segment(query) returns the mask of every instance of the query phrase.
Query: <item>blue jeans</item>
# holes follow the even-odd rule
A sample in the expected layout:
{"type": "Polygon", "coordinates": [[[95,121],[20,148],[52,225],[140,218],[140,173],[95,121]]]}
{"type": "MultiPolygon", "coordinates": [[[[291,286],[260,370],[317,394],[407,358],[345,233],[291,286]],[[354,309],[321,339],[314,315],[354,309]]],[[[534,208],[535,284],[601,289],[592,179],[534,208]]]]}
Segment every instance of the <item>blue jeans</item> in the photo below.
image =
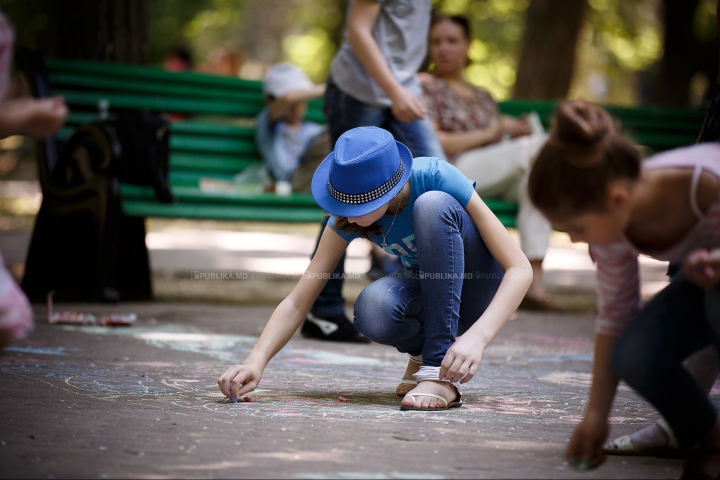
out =
{"type": "Polygon", "coordinates": [[[414,231],[418,253],[419,271],[409,270],[381,278],[366,287],[356,301],[354,311],[356,328],[368,338],[378,343],[389,345],[413,355],[423,354],[423,365],[439,366],[453,342],[475,323],[491,302],[503,278],[503,271],[490,253],[479,234],[474,223],[462,205],[449,194],[437,190],[423,193],[416,201],[412,213],[414,231]]]}
{"type": "Polygon", "coordinates": [[[623,380],[655,406],[671,426],[681,446],[691,446],[702,440],[716,422],[717,413],[705,394],[681,363],[687,356],[708,345],[713,344],[720,349],[720,285],[706,291],[687,280],[678,272],[667,287],[658,293],[645,307],[618,339],[611,358],[613,370],[618,378],[623,380]]]}
{"type": "MultiPolygon", "coordinates": [[[[375,126],[383,128],[391,132],[395,139],[406,145],[415,157],[427,156],[445,158],[445,155],[435,133],[434,129],[428,118],[406,123],[399,122],[392,114],[391,109],[371,106],[362,102],[343,92],[333,83],[332,78],[328,78],[324,101],[330,140],[330,145],[333,149],[338,138],[350,129],[362,126],[375,126]]],[[[330,318],[344,313],[344,301],[342,293],[345,255],[343,256],[335,270],[335,275],[329,280],[312,307],[312,313],[322,318],[330,318]]],[[[320,237],[327,223],[327,218],[321,226],[320,237]]]]}

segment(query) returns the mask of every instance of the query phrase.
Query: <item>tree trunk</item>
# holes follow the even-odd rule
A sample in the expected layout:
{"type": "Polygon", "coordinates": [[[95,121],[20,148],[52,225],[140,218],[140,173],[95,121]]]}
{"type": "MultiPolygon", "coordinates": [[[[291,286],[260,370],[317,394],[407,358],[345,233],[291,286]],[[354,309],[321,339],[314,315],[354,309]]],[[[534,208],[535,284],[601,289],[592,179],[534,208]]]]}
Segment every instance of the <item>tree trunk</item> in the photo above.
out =
{"type": "Polygon", "coordinates": [[[583,22],[584,15],[587,5],[587,0],[532,0],[526,12],[526,20],[521,53],[513,95],[516,98],[551,100],[564,99],[571,85],[575,62],[576,47],[583,22]]]}
{"type": "Polygon", "coordinates": [[[663,5],[665,34],[664,43],[664,52],[661,62],[656,94],[655,103],[662,105],[677,106],[687,106],[689,101],[689,87],[692,76],[698,71],[702,71],[709,75],[710,85],[713,85],[717,59],[717,47],[716,42],[702,42],[697,39],[693,31],[694,16],[699,0],[664,0],[663,5]]]}
{"type": "Polygon", "coordinates": [[[147,13],[147,0],[74,0],[71,9],[65,2],[58,2],[54,9],[55,37],[55,55],[61,58],[108,61],[110,62],[142,64],[147,62],[148,52],[147,13]]]}

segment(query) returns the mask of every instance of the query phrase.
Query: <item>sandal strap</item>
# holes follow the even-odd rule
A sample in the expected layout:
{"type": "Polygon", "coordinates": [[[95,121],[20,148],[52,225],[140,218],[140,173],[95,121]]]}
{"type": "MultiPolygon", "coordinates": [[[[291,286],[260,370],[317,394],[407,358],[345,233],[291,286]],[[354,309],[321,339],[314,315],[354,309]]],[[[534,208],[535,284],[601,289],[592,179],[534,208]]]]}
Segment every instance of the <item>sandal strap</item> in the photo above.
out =
{"type": "Polygon", "coordinates": [[[632,442],[630,435],[625,435],[615,439],[612,443],[616,450],[621,451],[634,451],[635,447],[632,442]]]}
{"type": "Polygon", "coordinates": [[[448,403],[447,399],[439,395],[432,394],[428,393],[417,393],[419,394],[410,395],[406,395],[406,397],[408,397],[412,398],[414,404],[416,400],[415,397],[416,396],[431,397],[439,399],[443,401],[445,405],[443,407],[447,407],[448,403]]]}
{"type": "Polygon", "coordinates": [[[679,443],[671,427],[664,417],[656,422],[659,427],[665,432],[668,437],[668,447],[673,448],[679,448],[679,443]]]}

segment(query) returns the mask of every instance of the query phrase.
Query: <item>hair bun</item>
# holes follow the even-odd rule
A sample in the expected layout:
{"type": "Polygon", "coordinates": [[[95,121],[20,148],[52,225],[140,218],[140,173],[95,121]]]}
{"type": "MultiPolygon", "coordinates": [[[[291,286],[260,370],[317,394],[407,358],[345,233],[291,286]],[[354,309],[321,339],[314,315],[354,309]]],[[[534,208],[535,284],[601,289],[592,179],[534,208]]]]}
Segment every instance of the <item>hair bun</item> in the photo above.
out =
{"type": "Polygon", "coordinates": [[[592,167],[602,160],[606,150],[616,133],[615,127],[609,114],[597,106],[581,100],[565,101],[558,107],[550,139],[554,143],[564,151],[563,157],[571,164],[580,167],[592,167]]]}

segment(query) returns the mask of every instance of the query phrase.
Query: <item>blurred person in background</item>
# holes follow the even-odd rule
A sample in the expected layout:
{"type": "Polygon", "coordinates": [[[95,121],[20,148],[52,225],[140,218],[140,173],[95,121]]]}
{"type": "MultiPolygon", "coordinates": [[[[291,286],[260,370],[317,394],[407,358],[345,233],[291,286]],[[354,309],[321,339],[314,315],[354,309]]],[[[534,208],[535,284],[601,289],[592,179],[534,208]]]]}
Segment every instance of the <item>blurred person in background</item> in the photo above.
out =
{"type": "MultiPolygon", "coordinates": [[[[324,98],[330,139],[330,148],[334,149],[336,140],[348,130],[362,126],[376,126],[390,131],[394,138],[406,145],[415,157],[445,157],[428,118],[417,73],[425,57],[432,4],[431,0],[410,1],[404,0],[354,0],[349,2],[343,42],[333,60],[324,98]]],[[[302,327],[302,333],[308,337],[340,341],[361,342],[367,341],[354,327],[345,314],[345,303],[342,293],[345,256],[343,256],[329,280],[313,305],[302,327]]],[[[412,375],[421,365],[410,361],[404,380],[415,385],[412,375]]],[[[398,249],[408,248],[402,245],[387,245],[386,250],[397,254],[398,249]]],[[[321,225],[321,236],[327,224],[327,220],[321,225]]]]}
{"type": "MultiPolygon", "coordinates": [[[[13,134],[24,134],[40,139],[51,135],[61,127],[67,114],[67,108],[62,97],[46,99],[22,99],[6,100],[5,97],[9,82],[9,77],[14,38],[14,29],[0,11],[0,139],[13,134]]],[[[9,342],[24,338],[33,326],[33,314],[27,298],[12,277],[0,254],[0,352],[9,342]]]]}
{"type": "Polygon", "coordinates": [[[178,72],[193,71],[193,62],[191,53],[187,47],[178,44],[170,47],[166,52],[165,59],[162,67],[169,71],[178,72]]]}
{"type": "Polygon", "coordinates": [[[543,284],[542,264],[548,248],[551,225],[528,200],[526,184],[530,161],[546,140],[546,136],[538,126],[535,135],[529,120],[500,115],[497,104],[490,93],[467,82],[464,76],[472,39],[468,18],[435,14],[432,19],[429,38],[429,55],[434,68],[431,75],[421,74],[423,90],[430,117],[440,142],[450,161],[469,178],[476,180],[476,190],[481,197],[495,198],[518,203],[519,207],[516,221],[521,240],[521,245],[533,268],[533,282],[520,308],[539,310],[560,310],[543,284]],[[502,141],[504,136],[519,140],[502,141]]]}
{"type": "Polygon", "coordinates": [[[330,151],[328,140],[327,129],[322,125],[305,119],[308,101],[322,96],[325,90],[325,85],[315,85],[299,67],[286,62],[273,65],[266,73],[263,84],[266,105],[255,119],[255,140],[267,168],[275,182],[275,192],[279,195],[287,195],[293,191],[310,192],[310,186],[314,170],[330,151]]]}

